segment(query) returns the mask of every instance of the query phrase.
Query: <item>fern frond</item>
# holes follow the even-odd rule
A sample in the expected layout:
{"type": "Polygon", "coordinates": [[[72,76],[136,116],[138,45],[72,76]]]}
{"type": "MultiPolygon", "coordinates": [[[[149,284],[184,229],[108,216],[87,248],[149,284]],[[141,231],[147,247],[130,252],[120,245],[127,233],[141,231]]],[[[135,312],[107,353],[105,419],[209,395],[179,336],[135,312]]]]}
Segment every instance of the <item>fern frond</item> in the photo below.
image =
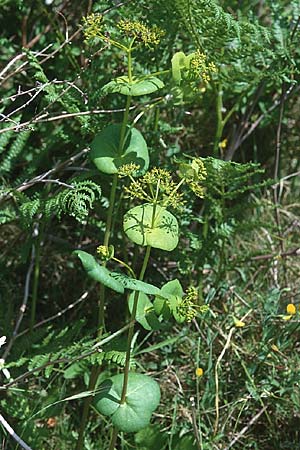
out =
{"type": "Polygon", "coordinates": [[[61,192],[57,195],[47,200],[42,200],[39,198],[34,199],[22,198],[22,203],[19,210],[21,221],[24,226],[29,226],[34,218],[39,214],[43,215],[46,219],[55,214],[60,220],[63,214],[69,215],[80,222],[84,221],[93,207],[95,201],[101,198],[101,189],[99,185],[94,182],[89,180],[83,181],[73,181],[71,184],[72,188],[66,189],[61,192]]]}
{"type": "Polygon", "coordinates": [[[61,211],[75,218],[79,221],[85,220],[88,215],[90,209],[92,209],[94,202],[101,197],[101,188],[97,184],[89,180],[79,182],[72,183],[73,189],[66,190],[60,194],[59,203],[60,203],[61,211]]]}
{"type": "Polygon", "coordinates": [[[0,175],[5,175],[5,176],[9,175],[15,163],[17,158],[21,153],[23,150],[30,135],[31,131],[23,131],[18,134],[16,138],[10,146],[10,147],[7,153],[4,157],[1,163],[0,168],[0,175]]]}

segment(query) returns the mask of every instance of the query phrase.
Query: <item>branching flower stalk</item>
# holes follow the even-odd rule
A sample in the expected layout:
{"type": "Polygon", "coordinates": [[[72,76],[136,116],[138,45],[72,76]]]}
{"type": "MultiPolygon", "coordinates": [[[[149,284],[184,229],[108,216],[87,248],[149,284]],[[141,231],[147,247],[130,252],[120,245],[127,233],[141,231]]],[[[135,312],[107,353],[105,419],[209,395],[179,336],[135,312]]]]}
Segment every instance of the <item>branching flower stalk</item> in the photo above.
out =
{"type": "MultiPolygon", "coordinates": [[[[116,194],[118,183],[118,174],[114,174],[111,187],[109,202],[109,207],[107,215],[103,245],[108,248],[112,229],[112,222],[113,214],[116,198],[116,194]]],[[[84,402],[82,417],[76,450],[83,450],[84,433],[88,416],[89,408],[93,397],[87,397],[84,402]]],[[[98,332],[99,338],[105,329],[105,320],[104,316],[105,300],[105,286],[101,284],[99,293],[98,316],[98,332]]],[[[120,135],[119,148],[119,152],[121,153],[127,138],[126,130],[129,119],[129,113],[131,100],[131,96],[127,96],[126,105],[124,113],[120,135]]],[[[109,40],[111,44],[116,46],[127,53],[128,67],[128,77],[131,82],[132,78],[132,60],[131,53],[135,38],[133,38],[128,48],[114,41],[109,40]]],[[[92,369],[88,389],[90,391],[94,391],[100,371],[99,366],[94,366],[92,369]]],[[[101,35],[101,37],[106,39],[105,35],[101,35]]],[[[106,266],[105,260],[102,266],[106,266]]]]}

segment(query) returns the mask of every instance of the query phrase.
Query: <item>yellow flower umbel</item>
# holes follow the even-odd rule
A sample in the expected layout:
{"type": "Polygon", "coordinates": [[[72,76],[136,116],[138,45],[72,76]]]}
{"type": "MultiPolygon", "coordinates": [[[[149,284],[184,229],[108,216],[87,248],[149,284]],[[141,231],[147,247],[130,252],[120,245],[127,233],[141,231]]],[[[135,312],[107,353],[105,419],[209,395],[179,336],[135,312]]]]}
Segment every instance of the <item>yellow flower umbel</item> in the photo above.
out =
{"type": "Polygon", "coordinates": [[[190,76],[194,79],[198,78],[202,80],[204,84],[208,84],[211,78],[211,74],[217,72],[217,69],[214,63],[212,62],[207,63],[207,56],[199,51],[198,49],[197,52],[195,52],[194,56],[191,61],[190,66],[190,76]]]}
{"type": "Polygon", "coordinates": [[[166,207],[170,205],[174,208],[180,208],[184,203],[182,198],[183,194],[178,192],[178,189],[181,183],[177,184],[173,181],[171,173],[167,170],[155,167],[149,171],[143,176],[136,180],[132,176],[131,168],[128,165],[120,167],[119,171],[121,176],[128,174],[131,181],[130,185],[124,188],[127,195],[131,198],[135,198],[151,203],[156,203],[166,207]]]}
{"type": "Polygon", "coordinates": [[[186,293],[179,304],[177,308],[179,314],[184,317],[187,322],[190,322],[197,316],[198,312],[205,313],[209,309],[208,305],[198,305],[198,289],[192,286],[188,288],[186,293]]]}
{"type": "Polygon", "coordinates": [[[189,163],[184,162],[179,164],[179,174],[185,181],[188,186],[193,192],[197,197],[204,198],[204,189],[201,183],[205,180],[207,176],[207,172],[203,162],[200,158],[195,158],[189,163]]]}
{"type": "Polygon", "coordinates": [[[127,37],[134,38],[136,42],[143,44],[148,47],[154,45],[159,45],[161,37],[166,33],[156,26],[150,27],[147,26],[143,23],[139,21],[132,21],[125,19],[121,19],[117,25],[120,31],[127,37]]]}
{"type": "Polygon", "coordinates": [[[97,37],[102,38],[103,34],[101,30],[102,28],[103,16],[100,14],[98,14],[93,13],[85,17],[84,16],[82,20],[83,24],[83,31],[85,38],[86,42],[97,37]]]}
{"type": "Polygon", "coordinates": [[[114,258],[114,248],[111,244],[110,246],[101,245],[97,247],[97,252],[101,260],[106,262],[107,261],[114,258]]]}

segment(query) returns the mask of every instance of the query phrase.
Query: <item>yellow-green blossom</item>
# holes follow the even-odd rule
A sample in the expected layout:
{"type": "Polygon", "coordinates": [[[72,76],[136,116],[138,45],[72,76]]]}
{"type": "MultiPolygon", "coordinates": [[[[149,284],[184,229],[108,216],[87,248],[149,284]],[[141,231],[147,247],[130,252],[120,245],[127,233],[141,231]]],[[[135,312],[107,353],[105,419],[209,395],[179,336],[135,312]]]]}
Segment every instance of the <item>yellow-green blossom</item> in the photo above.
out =
{"type": "Polygon", "coordinates": [[[103,16],[97,13],[93,13],[85,17],[84,16],[82,20],[83,24],[83,31],[85,38],[86,41],[93,39],[97,37],[103,37],[102,28],[103,16]]]}
{"type": "Polygon", "coordinates": [[[211,74],[217,72],[217,69],[214,63],[212,62],[207,63],[207,56],[198,50],[197,50],[191,60],[190,65],[190,73],[193,78],[200,78],[206,84],[210,81],[211,77],[211,74]]]}
{"type": "Polygon", "coordinates": [[[165,206],[169,205],[175,208],[180,208],[184,203],[183,198],[183,194],[178,191],[178,185],[173,181],[171,173],[164,169],[154,167],[143,176],[136,180],[131,177],[131,184],[124,188],[125,191],[129,197],[145,201],[151,203],[155,202],[165,206]]]}
{"type": "Polygon", "coordinates": [[[206,305],[198,305],[198,289],[192,286],[187,289],[186,295],[182,299],[177,308],[179,314],[184,317],[187,322],[190,322],[197,316],[198,312],[203,313],[205,312],[210,308],[206,305]]]}
{"type": "Polygon", "coordinates": [[[129,164],[125,164],[118,169],[118,174],[119,178],[121,178],[129,176],[134,176],[134,175],[140,168],[140,166],[134,163],[127,163],[129,164]]]}
{"type": "Polygon", "coordinates": [[[114,254],[114,248],[111,244],[110,246],[101,245],[97,247],[97,252],[99,256],[102,261],[107,261],[113,258],[114,254]]]}
{"type": "Polygon", "coordinates": [[[156,45],[160,43],[160,38],[166,33],[157,26],[149,27],[143,23],[139,21],[132,21],[125,19],[121,19],[117,25],[123,34],[129,37],[133,38],[138,42],[142,43],[147,46],[156,45]]]}

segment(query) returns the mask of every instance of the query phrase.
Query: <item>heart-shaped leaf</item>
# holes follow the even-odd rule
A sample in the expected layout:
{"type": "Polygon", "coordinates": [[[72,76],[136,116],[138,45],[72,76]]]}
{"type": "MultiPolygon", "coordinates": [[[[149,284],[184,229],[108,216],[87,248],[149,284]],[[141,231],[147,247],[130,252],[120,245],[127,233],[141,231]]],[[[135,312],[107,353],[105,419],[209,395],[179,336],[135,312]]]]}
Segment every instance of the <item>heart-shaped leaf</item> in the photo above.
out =
{"type": "Polygon", "coordinates": [[[129,96],[139,96],[149,94],[154,92],[164,87],[164,83],[159,79],[153,76],[150,76],[146,78],[134,78],[130,83],[128,77],[124,76],[125,77],[119,77],[106,84],[102,89],[103,94],[114,93],[118,93],[129,96]]]}
{"type": "Polygon", "coordinates": [[[78,256],[80,259],[84,268],[89,276],[93,279],[99,282],[115,291],[120,293],[124,293],[124,288],[122,284],[111,276],[110,272],[104,267],[98,264],[94,257],[88,253],[80,250],[78,250],[73,253],[78,256]]]}
{"type": "Polygon", "coordinates": [[[150,421],[152,412],[156,409],[160,401],[160,389],[158,383],[148,376],[141,374],[129,372],[128,383],[125,403],[121,405],[120,402],[122,391],[124,378],[123,374],[116,375],[106,380],[100,387],[100,394],[95,397],[94,404],[96,409],[101,413],[105,415],[111,416],[113,425],[117,427],[120,431],[129,432],[136,432],[148,425],[150,421]]]}
{"type": "Polygon", "coordinates": [[[159,205],[143,204],[129,210],[124,217],[123,227],[126,234],[132,241],[139,245],[155,247],[164,250],[171,251],[178,245],[178,222],[174,216],[164,208],[159,205]]]}
{"type": "MultiPolygon", "coordinates": [[[[158,329],[160,328],[160,323],[154,311],[153,304],[149,299],[147,295],[140,291],[137,305],[136,320],[139,323],[147,330],[158,329]]],[[[128,307],[131,314],[133,308],[134,300],[136,293],[131,293],[128,300],[128,307]]]]}
{"type": "Polygon", "coordinates": [[[113,174],[118,172],[119,167],[125,164],[133,163],[139,166],[139,170],[134,174],[135,176],[143,174],[149,168],[149,156],[146,142],[141,134],[137,129],[127,126],[125,136],[124,146],[120,147],[120,140],[122,125],[120,124],[112,124],[103,129],[94,139],[91,145],[91,151],[90,155],[91,159],[100,171],[109,174],[113,174]]]}

